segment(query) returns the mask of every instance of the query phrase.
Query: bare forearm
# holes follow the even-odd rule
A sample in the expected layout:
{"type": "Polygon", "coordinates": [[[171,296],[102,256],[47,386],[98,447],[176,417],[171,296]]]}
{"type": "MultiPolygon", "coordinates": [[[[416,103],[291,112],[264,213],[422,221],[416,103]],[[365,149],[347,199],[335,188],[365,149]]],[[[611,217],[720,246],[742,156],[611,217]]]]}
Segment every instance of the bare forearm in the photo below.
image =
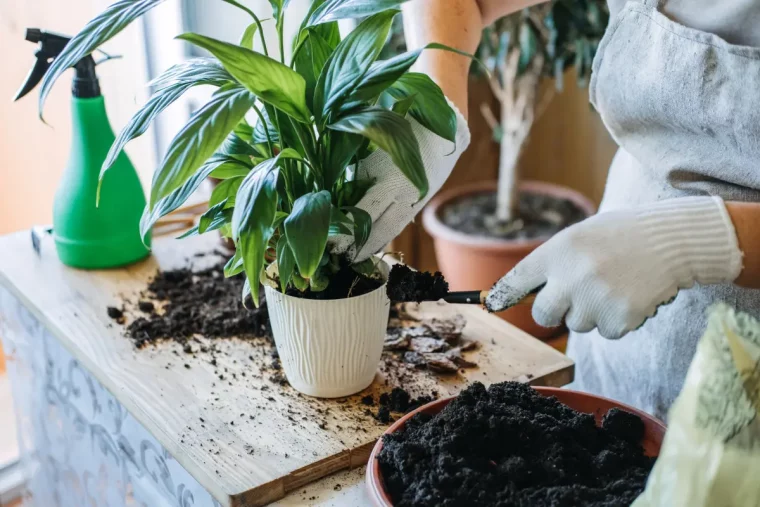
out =
{"type": "MultiPolygon", "coordinates": [[[[482,29],[500,17],[541,2],[543,0],[413,0],[403,5],[405,33],[408,49],[414,50],[433,42],[441,43],[470,54],[474,53],[480,40],[482,29]]],[[[469,58],[449,52],[437,50],[424,51],[414,69],[427,74],[440,86],[444,93],[459,109],[467,118],[467,79],[470,63],[469,58]]]]}
{"type": "Polygon", "coordinates": [[[735,283],[748,288],[760,288],[760,226],[760,203],[732,202],[726,202],[726,206],[735,228],[740,249],[743,253],[743,269],[735,283]]]}

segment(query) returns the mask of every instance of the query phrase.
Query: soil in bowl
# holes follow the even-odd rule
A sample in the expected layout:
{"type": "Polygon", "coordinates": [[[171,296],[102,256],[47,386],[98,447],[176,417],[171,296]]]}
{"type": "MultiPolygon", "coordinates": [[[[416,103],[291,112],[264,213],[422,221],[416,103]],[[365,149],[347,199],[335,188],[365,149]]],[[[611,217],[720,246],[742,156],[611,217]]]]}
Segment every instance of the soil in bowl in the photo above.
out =
{"type": "Polygon", "coordinates": [[[465,196],[451,202],[441,209],[440,218],[448,226],[455,230],[472,236],[513,240],[527,240],[548,237],[573,224],[586,218],[586,212],[570,200],[539,193],[523,192],[519,195],[518,217],[508,222],[500,222],[494,218],[496,207],[496,192],[485,192],[465,196]]]}
{"type": "Polygon", "coordinates": [[[434,273],[415,271],[405,265],[397,264],[392,267],[389,274],[387,288],[387,295],[392,302],[411,302],[436,301],[448,295],[449,291],[449,287],[443,276],[439,271],[434,273]]]}
{"type": "Polygon", "coordinates": [[[303,293],[292,287],[288,289],[287,294],[291,296],[316,300],[334,300],[360,296],[371,292],[382,286],[385,282],[381,277],[371,277],[357,272],[348,264],[342,264],[338,272],[333,275],[327,288],[322,291],[315,292],[308,288],[303,293]]]}
{"type": "Polygon", "coordinates": [[[580,505],[602,507],[630,505],[643,490],[655,459],[646,456],[640,443],[644,433],[644,424],[638,416],[618,409],[609,410],[599,428],[593,416],[575,411],[551,397],[545,397],[526,385],[514,382],[504,382],[486,388],[480,383],[474,383],[436,415],[418,414],[410,419],[403,430],[383,436],[383,446],[378,458],[385,486],[395,506],[576,506],[580,505]]]}

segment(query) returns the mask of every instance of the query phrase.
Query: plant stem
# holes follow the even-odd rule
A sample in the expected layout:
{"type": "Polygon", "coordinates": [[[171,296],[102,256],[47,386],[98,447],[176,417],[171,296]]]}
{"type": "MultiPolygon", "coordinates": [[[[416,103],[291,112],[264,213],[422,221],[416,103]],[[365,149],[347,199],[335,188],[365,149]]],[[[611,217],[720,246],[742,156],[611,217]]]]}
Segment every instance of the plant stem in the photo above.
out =
{"type": "Polygon", "coordinates": [[[253,108],[258,116],[259,120],[263,126],[267,140],[271,157],[275,156],[274,155],[274,150],[273,143],[271,139],[269,129],[261,111],[254,102],[253,108]]]}
{"type": "Polygon", "coordinates": [[[261,39],[263,51],[265,55],[269,56],[261,22],[257,15],[250,9],[244,5],[235,0],[223,0],[223,1],[240,9],[244,11],[249,14],[257,25],[259,35],[261,39]]]}
{"type": "Polygon", "coordinates": [[[280,19],[277,24],[278,38],[279,45],[280,59],[281,63],[285,64],[284,43],[284,33],[283,35],[284,27],[284,13],[280,13],[280,19]]]}

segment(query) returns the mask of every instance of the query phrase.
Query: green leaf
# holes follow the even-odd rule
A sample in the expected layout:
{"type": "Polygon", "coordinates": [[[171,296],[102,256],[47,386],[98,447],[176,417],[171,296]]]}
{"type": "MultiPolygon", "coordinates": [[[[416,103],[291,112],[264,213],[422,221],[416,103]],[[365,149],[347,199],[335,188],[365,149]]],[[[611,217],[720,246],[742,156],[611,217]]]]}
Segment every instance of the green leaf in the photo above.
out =
{"type": "Polygon", "coordinates": [[[417,94],[413,94],[398,100],[392,105],[391,110],[396,113],[400,115],[405,117],[413,105],[417,97],[417,94]]]}
{"type": "Polygon", "coordinates": [[[224,267],[224,276],[228,278],[236,275],[240,273],[244,270],[243,260],[242,258],[240,249],[236,249],[235,254],[228,261],[224,267]]]}
{"type": "Polygon", "coordinates": [[[280,143],[280,138],[279,133],[276,127],[273,123],[268,111],[270,108],[264,107],[266,108],[261,109],[261,118],[259,118],[254,128],[253,137],[253,143],[268,143],[267,133],[267,129],[269,133],[269,138],[274,143],[280,143]]]}
{"type": "Polygon", "coordinates": [[[353,225],[353,221],[349,218],[337,207],[333,206],[331,209],[331,214],[329,236],[334,236],[343,234],[351,236],[353,232],[351,228],[353,225]]]}
{"type": "Polygon", "coordinates": [[[257,23],[254,22],[247,26],[242,35],[240,40],[239,45],[250,50],[253,50],[253,40],[257,31],[258,27],[257,23]]]}
{"type": "Polygon", "coordinates": [[[232,132],[246,143],[253,143],[253,135],[254,129],[248,123],[244,118],[236,127],[232,132]]]}
{"type": "Polygon", "coordinates": [[[103,12],[92,20],[75,36],[67,43],[63,51],[53,61],[41,82],[39,101],[39,111],[41,119],[45,101],[57,79],[69,68],[75,65],[86,56],[119,33],[135,20],[165,0],[121,0],[112,4],[103,12]]]}
{"type": "Polygon", "coordinates": [[[244,176],[239,176],[222,181],[213,189],[209,200],[209,207],[213,207],[223,202],[226,202],[225,207],[229,208],[234,206],[237,192],[243,180],[244,176]]]}
{"type": "Polygon", "coordinates": [[[313,109],[313,99],[317,81],[333,49],[325,39],[315,30],[307,30],[303,46],[295,57],[295,68],[299,74],[304,77],[306,84],[306,92],[307,106],[313,109]]]}
{"type": "Polygon", "coordinates": [[[344,132],[332,131],[327,131],[328,139],[327,143],[328,149],[323,151],[325,158],[323,162],[324,176],[324,187],[330,189],[342,175],[364,140],[361,136],[344,132]]]}
{"type": "Polygon", "coordinates": [[[227,155],[222,155],[217,153],[210,158],[209,161],[220,162],[222,163],[211,173],[210,177],[222,180],[227,180],[231,178],[235,178],[245,176],[251,171],[252,166],[244,163],[235,158],[227,155]]]}
{"type": "Polygon", "coordinates": [[[272,7],[274,20],[276,18],[278,25],[278,31],[282,26],[282,21],[284,13],[288,5],[290,0],[268,0],[272,7]]]}
{"type": "Polygon", "coordinates": [[[232,132],[227,136],[215,155],[225,156],[237,160],[248,167],[252,167],[251,160],[259,154],[253,147],[236,133],[232,132]]]}
{"type": "Polygon", "coordinates": [[[343,207],[344,210],[351,215],[354,223],[354,240],[357,252],[365,245],[370,236],[372,225],[372,217],[364,210],[357,207],[343,207]]]}
{"type": "Polygon", "coordinates": [[[173,191],[167,196],[157,202],[151,210],[147,205],[141,218],[140,227],[141,236],[144,242],[150,230],[158,219],[170,213],[180,207],[198,188],[203,181],[223,162],[219,161],[209,161],[202,166],[198,171],[189,178],[177,189],[173,191]]]}
{"type": "Polygon", "coordinates": [[[332,21],[336,21],[341,19],[358,18],[362,18],[391,9],[395,9],[407,0],[325,0],[309,17],[306,26],[313,26],[332,21]]]}
{"type": "Polygon", "coordinates": [[[250,108],[253,102],[253,96],[242,87],[234,87],[227,90],[221,89],[198,111],[192,116],[190,120],[174,138],[160,167],[154,174],[151,192],[150,205],[152,209],[157,202],[179,187],[213,154],[250,108]]]}
{"type": "Polygon", "coordinates": [[[266,161],[252,171],[243,181],[236,197],[236,205],[233,212],[232,223],[232,232],[242,256],[247,279],[251,287],[257,288],[252,294],[255,305],[259,306],[259,293],[258,289],[262,268],[264,264],[267,245],[274,231],[273,224],[277,206],[277,195],[276,188],[279,172],[275,165],[279,159],[275,158],[266,161]]]}
{"type": "Polygon", "coordinates": [[[424,198],[428,191],[428,183],[417,140],[408,121],[396,113],[377,107],[369,107],[347,115],[329,126],[330,129],[358,134],[368,139],[389,154],[394,163],[419,191],[420,199],[424,198]]]}
{"type": "Polygon", "coordinates": [[[231,222],[232,214],[232,209],[225,209],[228,201],[225,200],[211,207],[200,217],[198,227],[198,233],[201,234],[221,228],[225,224],[231,222]]]}
{"type": "Polygon", "coordinates": [[[209,84],[217,86],[221,86],[227,83],[234,81],[234,79],[215,58],[205,57],[199,57],[190,59],[178,64],[174,65],[152,80],[146,86],[157,90],[161,90],[181,84],[191,84],[196,85],[209,84]]]}
{"type": "Polygon", "coordinates": [[[328,60],[318,80],[314,98],[314,112],[319,124],[325,119],[329,120],[331,110],[340,105],[362,79],[378,56],[387,38],[393,18],[398,11],[386,11],[372,16],[364,21],[345,38],[337,47],[328,60]]]}
{"type": "Polygon", "coordinates": [[[430,77],[424,74],[416,73],[407,73],[401,77],[387,90],[388,94],[397,100],[401,100],[413,95],[418,95],[407,113],[424,127],[440,137],[452,142],[456,142],[457,119],[456,114],[447,101],[443,93],[430,77]]]}
{"type": "Polygon", "coordinates": [[[341,192],[341,202],[346,206],[355,206],[364,196],[369,189],[374,185],[375,181],[374,179],[361,179],[357,180],[354,180],[344,183],[341,192]]]}
{"type": "Polygon", "coordinates": [[[358,273],[368,277],[373,275],[376,271],[376,260],[371,257],[361,262],[350,265],[354,271],[358,273]]]}
{"type": "Polygon", "coordinates": [[[329,286],[330,280],[327,274],[324,269],[318,269],[314,274],[309,280],[309,286],[312,292],[320,292],[324,290],[329,286]]]}
{"type": "Polygon", "coordinates": [[[284,222],[284,227],[300,273],[305,278],[310,278],[315,272],[324,253],[329,232],[331,211],[331,197],[329,191],[323,191],[304,195],[297,199],[294,203],[292,212],[284,222]]]}
{"type": "Polygon", "coordinates": [[[298,291],[304,292],[309,286],[309,282],[302,277],[296,272],[294,272],[291,281],[298,291]]]}
{"type": "Polygon", "coordinates": [[[278,267],[278,273],[281,289],[283,293],[285,292],[294,272],[295,266],[295,258],[288,242],[286,235],[282,235],[278,241],[276,249],[276,255],[278,267]]]}
{"type": "Polygon", "coordinates": [[[273,106],[299,121],[306,123],[310,121],[311,114],[306,105],[305,98],[305,82],[303,77],[285,65],[267,56],[252,51],[242,47],[192,33],[187,33],[177,37],[192,43],[209,51],[220,60],[222,64],[229,73],[263,102],[273,106]]]}

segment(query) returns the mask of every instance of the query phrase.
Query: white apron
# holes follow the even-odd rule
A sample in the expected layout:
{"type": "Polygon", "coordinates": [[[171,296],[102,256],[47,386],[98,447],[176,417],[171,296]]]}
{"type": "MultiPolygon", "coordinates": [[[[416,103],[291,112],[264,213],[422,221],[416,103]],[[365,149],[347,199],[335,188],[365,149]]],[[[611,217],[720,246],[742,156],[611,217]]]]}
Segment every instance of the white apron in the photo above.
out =
{"type": "MultiPolygon", "coordinates": [[[[612,163],[600,212],[633,207],[668,198],[702,195],[718,195],[727,200],[760,202],[760,48],[730,44],[716,35],[683,26],[662,14],[662,1],[628,1],[612,19],[594,60],[590,98],[620,148],[612,163]]],[[[760,318],[760,290],[749,290],[730,285],[698,286],[681,292],[671,304],[661,307],[655,317],[619,340],[606,340],[596,332],[571,334],[567,352],[576,362],[576,380],[569,387],[603,395],[635,406],[664,419],[681,388],[698,340],[706,328],[705,309],[718,300],[760,318]]],[[[760,17],[760,2],[740,1],[731,8],[745,10],[747,20],[760,17]]]]}

